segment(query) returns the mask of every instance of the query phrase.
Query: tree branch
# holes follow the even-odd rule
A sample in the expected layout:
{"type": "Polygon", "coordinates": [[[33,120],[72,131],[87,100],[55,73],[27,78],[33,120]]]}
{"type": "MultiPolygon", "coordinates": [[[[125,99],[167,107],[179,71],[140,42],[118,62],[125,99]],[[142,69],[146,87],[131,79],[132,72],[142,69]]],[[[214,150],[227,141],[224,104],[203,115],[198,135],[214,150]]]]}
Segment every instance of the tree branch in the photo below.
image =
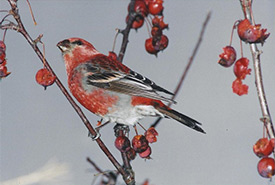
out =
{"type": "MultiPolygon", "coordinates": [[[[265,94],[261,69],[261,64],[260,55],[262,52],[258,49],[256,44],[255,43],[251,43],[250,45],[250,49],[252,54],[252,58],[254,67],[255,79],[255,83],[258,95],[260,105],[263,117],[261,119],[263,122],[267,131],[269,138],[274,138],[275,136],[274,128],[268,106],[265,94]]],[[[252,24],[255,25],[255,24],[252,11],[252,0],[240,0],[241,5],[243,10],[244,16],[247,20],[248,18],[252,24]]]]}
{"type": "Polygon", "coordinates": [[[126,27],[124,30],[119,30],[119,33],[123,34],[123,38],[120,51],[117,60],[118,58],[118,61],[122,62],[124,57],[125,53],[129,40],[128,41],[130,31],[133,23],[137,15],[138,14],[134,11],[135,3],[136,0],[131,0],[129,7],[129,15],[128,13],[129,18],[127,22],[126,27]]]}

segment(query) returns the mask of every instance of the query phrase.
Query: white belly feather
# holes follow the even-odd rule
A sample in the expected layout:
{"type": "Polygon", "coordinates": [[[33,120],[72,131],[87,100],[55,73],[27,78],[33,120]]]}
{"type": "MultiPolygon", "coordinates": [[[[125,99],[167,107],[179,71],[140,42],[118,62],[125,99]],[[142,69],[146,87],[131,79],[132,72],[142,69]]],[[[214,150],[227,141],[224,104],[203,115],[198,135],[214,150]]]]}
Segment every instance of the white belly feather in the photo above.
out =
{"type": "Polygon", "coordinates": [[[128,95],[120,95],[120,97],[120,99],[116,105],[110,109],[108,114],[106,114],[103,118],[103,123],[107,121],[128,125],[134,125],[141,119],[148,116],[159,116],[163,117],[165,116],[153,107],[154,106],[148,105],[140,105],[132,106],[131,103],[131,97],[128,95]],[[121,97],[121,96],[125,96],[123,97],[121,97]]]}

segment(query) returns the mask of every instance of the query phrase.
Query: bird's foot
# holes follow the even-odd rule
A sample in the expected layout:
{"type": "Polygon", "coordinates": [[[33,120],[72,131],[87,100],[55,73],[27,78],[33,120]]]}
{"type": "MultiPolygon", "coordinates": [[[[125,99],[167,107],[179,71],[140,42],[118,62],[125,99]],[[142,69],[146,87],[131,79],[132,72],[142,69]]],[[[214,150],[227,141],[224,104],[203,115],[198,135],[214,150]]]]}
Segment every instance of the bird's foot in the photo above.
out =
{"type": "Polygon", "coordinates": [[[116,137],[119,136],[121,131],[122,131],[124,135],[128,135],[130,131],[130,129],[128,125],[120,124],[116,124],[113,129],[114,129],[115,135],[116,137]]]}
{"type": "Polygon", "coordinates": [[[88,137],[92,138],[93,141],[99,138],[100,138],[101,134],[99,133],[99,129],[95,128],[96,135],[91,134],[89,131],[88,136],[88,137]]]}

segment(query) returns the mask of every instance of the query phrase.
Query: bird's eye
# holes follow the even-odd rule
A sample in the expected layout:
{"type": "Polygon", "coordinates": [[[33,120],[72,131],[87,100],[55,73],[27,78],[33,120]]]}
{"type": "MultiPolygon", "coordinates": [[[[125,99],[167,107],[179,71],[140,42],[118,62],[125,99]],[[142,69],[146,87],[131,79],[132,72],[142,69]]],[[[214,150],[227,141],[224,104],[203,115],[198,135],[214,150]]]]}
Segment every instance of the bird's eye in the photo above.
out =
{"type": "Polygon", "coordinates": [[[71,43],[78,45],[82,45],[84,43],[82,41],[78,40],[75,41],[71,43]]]}

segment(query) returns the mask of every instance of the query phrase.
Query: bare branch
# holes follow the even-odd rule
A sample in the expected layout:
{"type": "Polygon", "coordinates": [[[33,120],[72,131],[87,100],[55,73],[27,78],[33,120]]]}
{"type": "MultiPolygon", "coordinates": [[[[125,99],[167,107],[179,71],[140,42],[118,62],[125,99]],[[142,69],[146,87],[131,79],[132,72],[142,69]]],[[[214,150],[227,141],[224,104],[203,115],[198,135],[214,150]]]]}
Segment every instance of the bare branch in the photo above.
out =
{"type": "MultiPolygon", "coordinates": [[[[258,49],[256,44],[251,42],[250,46],[250,50],[251,50],[254,68],[255,78],[255,82],[257,90],[260,105],[263,117],[260,119],[264,124],[268,134],[269,138],[274,138],[275,136],[274,128],[272,122],[271,116],[269,110],[265,94],[261,69],[261,64],[260,55],[262,52],[258,49]]],[[[245,18],[249,19],[252,23],[253,25],[255,24],[252,11],[252,0],[240,0],[244,15],[245,18]]]]}
{"type": "Polygon", "coordinates": [[[118,57],[118,61],[122,62],[124,57],[128,42],[129,42],[128,37],[129,39],[129,35],[133,22],[135,19],[137,15],[138,14],[134,11],[135,1],[136,0],[131,0],[129,9],[129,18],[127,22],[126,27],[124,30],[119,30],[119,32],[123,34],[123,38],[120,51],[118,57]]]}
{"type": "MultiPolygon", "coordinates": [[[[210,11],[207,15],[202,27],[199,37],[192,54],[190,58],[189,57],[189,61],[185,68],[180,80],[175,90],[174,89],[174,94],[172,98],[172,100],[176,100],[175,99],[183,83],[184,79],[185,79],[187,74],[196,55],[203,38],[204,33],[206,29],[206,28],[211,16],[211,12],[210,11]]],[[[152,127],[156,127],[161,120],[163,118],[159,117],[151,126],[152,127]]],[[[173,104],[169,103],[168,105],[169,107],[173,104]]]]}

